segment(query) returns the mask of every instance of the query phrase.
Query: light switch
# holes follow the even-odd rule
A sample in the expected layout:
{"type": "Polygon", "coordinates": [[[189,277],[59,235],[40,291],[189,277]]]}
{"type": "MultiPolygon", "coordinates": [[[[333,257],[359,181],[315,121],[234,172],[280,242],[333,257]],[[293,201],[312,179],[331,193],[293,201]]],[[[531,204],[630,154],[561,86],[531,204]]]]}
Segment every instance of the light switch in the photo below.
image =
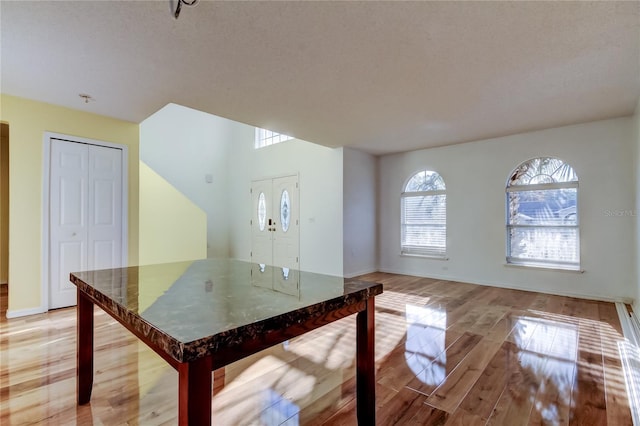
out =
{"type": "Polygon", "coordinates": [[[205,177],[205,181],[208,183],[212,183],[213,181],[213,175],[211,174],[206,174],[205,177]]]}

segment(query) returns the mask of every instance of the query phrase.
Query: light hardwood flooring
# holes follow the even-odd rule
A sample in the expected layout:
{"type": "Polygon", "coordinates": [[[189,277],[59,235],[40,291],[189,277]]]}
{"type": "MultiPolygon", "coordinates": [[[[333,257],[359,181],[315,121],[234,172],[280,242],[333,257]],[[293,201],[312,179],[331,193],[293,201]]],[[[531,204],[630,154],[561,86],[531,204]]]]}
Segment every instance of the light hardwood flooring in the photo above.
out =
{"type": "MultiPolygon", "coordinates": [[[[617,343],[623,338],[614,304],[408,276],[374,273],[361,278],[384,283],[384,293],[376,299],[377,424],[416,425],[608,425],[623,426],[632,424],[617,343]]],[[[78,407],[75,402],[75,364],[76,319],[74,307],[7,321],[5,317],[7,296],[5,285],[0,290],[0,424],[159,425],[177,423],[177,372],[97,307],[95,315],[95,378],[91,404],[78,407]]],[[[316,330],[227,367],[223,382],[214,375],[213,423],[217,425],[355,425],[355,316],[316,330]]]]}

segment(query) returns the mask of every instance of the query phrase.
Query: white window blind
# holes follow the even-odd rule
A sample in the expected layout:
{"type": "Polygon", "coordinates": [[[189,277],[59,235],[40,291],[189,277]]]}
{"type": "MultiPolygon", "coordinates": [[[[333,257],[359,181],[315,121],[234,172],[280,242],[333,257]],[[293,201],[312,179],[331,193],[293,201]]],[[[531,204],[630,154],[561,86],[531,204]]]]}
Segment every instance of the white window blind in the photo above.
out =
{"type": "Polygon", "coordinates": [[[401,196],[401,253],[405,254],[435,257],[445,257],[446,253],[446,193],[444,181],[438,173],[430,171],[422,171],[412,176],[401,196]]]}
{"type": "Polygon", "coordinates": [[[578,179],[573,169],[567,164],[556,158],[543,157],[530,160],[518,166],[510,178],[506,190],[507,216],[507,263],[529,266],[543,266],[567,269],[579,269],[580,255],[578,209],[578,179]]]}
{"type": "Polygon", "coordinates": [[[256,128],[255,135],[255,143],[254,147],[257,149],[289,140],[294,138],[293,137],[283,134],[260,128],[256,128]]]}

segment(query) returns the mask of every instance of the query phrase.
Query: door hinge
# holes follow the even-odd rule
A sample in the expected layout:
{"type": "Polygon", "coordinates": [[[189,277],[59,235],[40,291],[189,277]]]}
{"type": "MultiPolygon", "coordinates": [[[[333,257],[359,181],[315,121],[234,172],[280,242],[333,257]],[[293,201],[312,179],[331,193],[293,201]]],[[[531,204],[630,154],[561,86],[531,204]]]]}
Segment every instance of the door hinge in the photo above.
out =
{"type": "Polygon", "coordinates": [[[299,261],[299,259],[297,256],[296,258],[296,263],[300,262],[299,261]]]}
{"type": "Polygon", "coordinates": [[[250,253],[250,257],[252,258],[252,250],[250,253]]]}
{"type": "Polygon", "coordinates": [[[299,188],[298,183],[297,181],[296,184],[296,188],[299,188]]]}
{"type": "Polygon", "coordinates": [[[250,194],[252,194],[252,188],[250,188],[250,194]]]}
{"type": "Polygon", "coordinates": [[[252,218],[250,221],[250,225],[252,225],[252,218]]]}

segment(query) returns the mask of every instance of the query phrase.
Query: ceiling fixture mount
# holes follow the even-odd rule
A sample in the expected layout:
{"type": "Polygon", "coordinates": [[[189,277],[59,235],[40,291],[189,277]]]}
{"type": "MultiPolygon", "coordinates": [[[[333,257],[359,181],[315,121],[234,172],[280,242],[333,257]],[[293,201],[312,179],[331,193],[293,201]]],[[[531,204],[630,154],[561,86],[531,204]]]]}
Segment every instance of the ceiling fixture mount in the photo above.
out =
{"type": "Polygon", "coordinates": [[[174,18],[177,20],[181,11],[182,5],[189,6],[195,6],[199,1],[199,0],[172,0],[172,4],[175,1],[176,1],[176,8],[174,14],[174,18]]]}
{"type": "Polygon", "coordinates": [[[83,93],[82,93],[77,96],[81,97],[84,101],[85,103],[89,103],[91,101],[95,101],[95,100],[91,95],[83,93]]]}

